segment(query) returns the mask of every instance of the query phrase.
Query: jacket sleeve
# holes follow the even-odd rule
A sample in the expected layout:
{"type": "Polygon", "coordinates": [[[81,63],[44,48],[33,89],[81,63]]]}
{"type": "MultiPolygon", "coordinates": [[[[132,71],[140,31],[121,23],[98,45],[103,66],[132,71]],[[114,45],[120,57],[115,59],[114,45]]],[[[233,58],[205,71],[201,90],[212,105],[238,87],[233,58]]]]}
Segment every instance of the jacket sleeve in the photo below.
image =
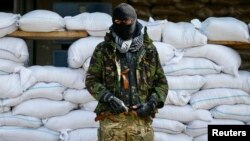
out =
{"type": "Polygon", "coordinates": [[[104,94],[109,93],[109,92],[103,84],[104,80],[103,82],[103,54],[101,50],[101,44],[99,44],[96,48],[91,58],[91,59],[88,71],[87,72],[85,83],[87,89],[94,98],[99,101],[100,97],[104,94]]]}
{"type": "Polygon", "coordinates": [[[158,98],[157,102],[158,100],[157,108],[162,108],[164,105],[164,103],[166,99],[168,92],[168,84],[167,79],[165,75],[162,67],[160,63],[159,56],[155,46],[153,46],[154,48],[155,66],[156,64],[155,69],[155,73],[153,77],[154,81],[153,79],[153,86],[152,95],[154,95],[158,98]]]}

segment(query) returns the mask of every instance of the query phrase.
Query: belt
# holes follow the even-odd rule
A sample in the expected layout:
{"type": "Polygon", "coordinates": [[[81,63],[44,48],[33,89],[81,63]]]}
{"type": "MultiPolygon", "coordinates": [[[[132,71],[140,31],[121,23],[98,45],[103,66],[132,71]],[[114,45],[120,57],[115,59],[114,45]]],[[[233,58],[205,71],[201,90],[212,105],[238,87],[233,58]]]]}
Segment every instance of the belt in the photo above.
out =
{"type": "MultiPolygon", "coordinates": [[[[99,114],[95,117],[95,121],[104,120],[106,118],[107,118],[112,121],[117,122],[117,119],[116,121],[114,117],[115,115],[113,113],[109,112],[103,112],[99,114]]],[[[126,115],[124,116],[128,115],[132,115],[137,116],[137,115],[136,111],[132,110],[129,110],[129,112],[125,112],[118,114],[121,115],[126,115]]]]}

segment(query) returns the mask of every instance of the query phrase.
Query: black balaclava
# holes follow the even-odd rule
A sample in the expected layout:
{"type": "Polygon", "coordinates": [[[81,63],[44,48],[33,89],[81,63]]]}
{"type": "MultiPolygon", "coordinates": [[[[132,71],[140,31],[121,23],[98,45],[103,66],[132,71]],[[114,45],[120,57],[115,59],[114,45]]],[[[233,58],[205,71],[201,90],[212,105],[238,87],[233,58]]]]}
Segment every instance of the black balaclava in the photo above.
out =
{"type": "Polygon", "coordinates": [[[116,7],[114,8],[113,13],[112,19],[113,23],[112,27],[113,27],[114,32],[122,39],[125,40],[127,40],[133,37],[133,35],[136,29],[136,25],[137,15],[134,8],[130,5],[125,3],[121,3],[116,7]],[[127,18],[132,18],[134,20],[132,24],[128,25],[123,24],[125,23],[118,24],[114,23],[115,19],[122,20],[127,18]]]}

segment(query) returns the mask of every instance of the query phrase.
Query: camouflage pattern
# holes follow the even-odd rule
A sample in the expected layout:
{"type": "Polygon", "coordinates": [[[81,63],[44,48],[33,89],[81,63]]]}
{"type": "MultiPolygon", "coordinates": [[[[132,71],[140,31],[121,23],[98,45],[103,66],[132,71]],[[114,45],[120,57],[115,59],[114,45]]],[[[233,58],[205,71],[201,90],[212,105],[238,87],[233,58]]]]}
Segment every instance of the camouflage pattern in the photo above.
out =
{"type": "Polygon", "coordinates": [[[151,126],[152,122],[152,119],[148,118],[149,119],[142,119],[137,117],[135,113],[131,112],[127,113],[129,114],[124,114],[124,113],[117,115],[115,115],[109,118],[108,117],[103,120],[100,121],[100,126],[98,130],[98,141],[153,141],[154,139],[154,134],[153,130],[151,126]]]}
{"type": "MultiPolygon", "coordinates": [[[[98,44],[92,56],[86,78],[86,87],[96,100],[99,100],[102,95],[109,92],[113,93],[114,95],[124,101],[124,97],[121,93],[121,56],[124,55],[117,50],[109,32],[105,37],[105,41],[98,44]]],[[[146,102],[148,97],[153,94],[157,96],[159,105],[157,108],[163,107],[167,94],[168,88],[168,84],[161,65],[160,64],[159,57],[156,49],[151,40],[145,30],[143,45],[136,55],[136,81],[137,89],[136,93],[133,93],[133,100],[139,100],[141,103],[146,102]]],[[[101,103],[99,102],[95,110],[97,115],[103,112],[110,112],[111,110],[108,103],[101,103]]],[[[157,109],[153,112],[157,112],[157,109]]]]}

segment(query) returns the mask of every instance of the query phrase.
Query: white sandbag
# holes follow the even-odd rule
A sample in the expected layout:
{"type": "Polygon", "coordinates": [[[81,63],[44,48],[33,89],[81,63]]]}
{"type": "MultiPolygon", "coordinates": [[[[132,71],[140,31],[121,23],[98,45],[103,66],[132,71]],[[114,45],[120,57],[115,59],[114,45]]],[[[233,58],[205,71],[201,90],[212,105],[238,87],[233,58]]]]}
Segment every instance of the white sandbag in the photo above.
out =
{"type": "Polygon", "coordinates": [[[91,59],[91,57],[88,57],[85,61],[83,65],[83,69],[87,72],[88,71],[91,59]]]}
{"type": "Polygon", "coordinates": [[[58,83],[47,83],[41,82],[39,83],[38,83],[33,86],[26,91],[21,94],[20,96],[12,98],[4,99],[3,98],[2,105],[7,106],[15,106],[27,100],[37,98],[45,98],[53,100],[62,100],[63,98],[62,92],[67,88],[58,83]]]}
{"type": "Polygon", "coordinates": [[[65,67],[46,66],[32,66],[27,69],[30,69],[32,71],[32,75],[36,78],[37,82],[55,82],[64,85],[65,87],[72,88],[81,89],[85,88],[85,71],[82,69],[73,69],[65,67]]]}
{"type": "Polygon", "coordinates": [[[37,81],[33,74],[32,75],[32,71],[31,70],[26,68],[27,67],[19,66],[21,67],[16,67],[15,69],[16,73],[18,73],[20,77],[20,81],[23,92],[24,91],[26,90],[35,84],[37,81]]]}
{"type": "Polygon", "coordinates": [[[193,108],[202,109],[210,109],[216,106],[225,104],[229,105],[236,104],[250,104],[250,95],[242,90],[238,89],[219,88],[215,88],[217,89],[208,89],[199,91],[191,96],[190,103],[191,104],[193,108]]]}
{"type": "Polygon", "coordinates": [[[238,104],[236,105],[221,105],[214,108],[210,110],[210,111],[214,118],[223,119],[232,119],[239,120],[245,122],[249,122],[250,120],[250,105],[238,104]]]}
{"type": "Polygon", "coordinates": [[[88,34],[92,36],[105,36],[106,32],[110,31],[109,30],[109,28],[112,24],[112,18],[109,14],[100,12],[95,12],[91,13],[85,12],[72,17],[70,16],[68,16],[64,17],[65,22],[66,24],[66,28],[69,30],[87,30],[88,34]]]}
{"type": "Polygon", "coordinates": [[[194,120],[198,120],[211,121],[212,119],[212,117],[209,111],[201,109],[197,109],[199,110],[193,108],[189,105],[182,106],[166,105],[163,108],[159,109],[157,114],[156,115],[157,118],[161,118],[173,120],[179,121],[185,123],[187,123],[194,120]],[[181,117],[180,115],[181,112],[181,117]]]}
{"type": "Polygon", "coordinates": [[[42,127],[43,128],[33,129],[20,127],[10,126],[3,126],[1,127],[0,128],[0,136],[2,141],[16,141],[18,138],[18,141],[58,141],[59,139],[59,133],[42,127]]]}
{"type": "Polygon", "coordinates": [[[153,121],[152,126],[155,132],[161,132],[173,134],[179,134],[183,132],[186,128],[186,124],[185,126],[183,123],[173,120],[164,119],[158,118],[154,118],[153,121]]]}
{"type": "Polygon", "coordinates": [[[143,27],[141,31],[142,31],[143,34],[144,32],[144,28],[147,27],[147,31],[148,35],[150,38],[151,39],[154,41],[161,42],[162,40],[162,32],[164,25],[164,24],[168,22],[167,20],[155,20],[151,18],[150,17],[149,21],[145,21],[140,19],[138,19],[138,22],[142,24],[143,27]]]}
{"type": "Polygon", "coordinates": [[[73,16],[66,16],[64,17],[65,25],[66,29],[69,30],[86,30],[83,23],[86,22],[82,19],[86,19],[85,17],[89,16],[89,13],[87,12],[83,12],[83,13],[73,16]]]}
{"type": "Polygon", "coordinates": [[[197,75],[190,76],[186,75],[181,75],[183,76],[166,76],[166,77],[168,81],[169,89],[175,91],[186,91],[190,93],[194,93],[200,90],[201,88],[205,83],[205,78],[204,80],[203,76],[197,75]]]}
{"type": "Polygon", "coordinates": [[[64,100],[74,103],[78,104],[82,104],[92,101],[96,100],[95,99],[89,92],[87,89],[78,90],[76,89],[68,89],[63,92],[64,98],[64,100]]]}
{"type": "Polygon", "coordinates": [[[246,23],[244,23],[244,22],[232,17],[210,17],[203,21],[200,29],[202,33],[203,33],[207,36],[209,40],[216,41],[237,41],[248,42],[249,37],[249,33],[248,28],[246,23]]]}
{"type": "Polygon", "coordinates": [[[23,39],[19,38],[11,37],[2,37],[4,38],[0,38],[0,58],[5,59],[11,60],[17,62],[21,62],[26,63],[28,61],[29,55],[28,48],[26,43],[23,39]]]}
{"type": "Polygon", "coordinates": [[[18,19],[20,16],[19,14],[9,13],[4,12],[0,12],[0,21],[1,19],[0,28],[0,37],[4,37],[4,36],[13,32],[17,30],[18,29],[17,24],[18,19]]]}
{"type": "Polygon", "coordinates": [[[15,68],[19,66],[24,66],[24,64],[22,63],[15,62],[10,60],[2,59],[0,59],[0,72],[11,73],[15,72],[15,68]]]}
{"type": "Polygon", "coordinates": [[[248,93],[250,93],[250,73],[249,71],[245,71],[241,70],[239,72],[239,76],[237,77],[235,77],[231,75],[222,73],[218,74],[205,75],[204,78],[206,81],[205,85],[203,85],[202,89],[222,88],[227,88],[240,89],[246,91],[248,93]]]}
{"type": "Polygon", "coordinates": [[[193,139],[193,141],[208,141],[208,134],[203,134],[205,135],[198,136],[193,139]]]}
{"type": "Polygon", "coordinates": [[[65,115],[61,116],[54,117],[44,120],[43,119],[44,126],[50,129],[58,131],[61,131],[65,129],[75,130],[76,129],[84,128],[99,127],[99,123],[97,122],[95,122],[95,118],[96,114],[93,112],[86,111],[80,110],[74,110],[65,115]]]}
{"type": "Polygon", "coordinates": [[[0,82],[2,82],[0,86],[0,98],[11,98],[16,97],[22,94],[23,90],[23,89],[21,85],[20,78],[19,74],[11,74],[7,75],[0,75],[0,82]]]}
{"type": "Polygon", "coordinates": [[[95,128],[82,128],[84,129],[79,129],[71,131],[68,136],[68,139],[64,141],[98,141],[97,134],[97,130],[99,129],[95,128]]]}
{"type": "Polygon", "coordinates": [[[6,113],[0,114],[0,126],[16,126],[21,127],[34,128],[38,128],[42,126],[42,122],[39,118],[27,116],[19,115],[13,115],[11,114],[13,113],[10,112],[6,113]]]}
{"type": "Polygon", "coordinates": [[[207,59],[203,58],[197,58],[183,57],[178,63],[174,64],[169,64],[165,66],[163,66],[164,73],[167,75],[171,76],[194,75],[200,75],[213,74],[220,73],[222,68],[211,61],[207,59]]]}
{"type": "Polygon", "coordinates": [[[98,103],[96,100],[95,101],[91,101],[80,105],[82,109],[86,110],[87,111],[92,111],[92,113],[95,109],[98,103]]]}
{"type": "Polygon", "coordinates": [[[22,16],[21,17],[18,22],[19,26],[20,29],[24,31],[33,32],[47,32],[56,31],[60,31],[64,30],[65,24],[65,23],[62,17],[57,13],[52,11],[41,9],[36,9],[38,10],[34,10],[27,13],[22,16]]]}
{"type": "Polygon", "coordinates": [[[154,141],[191,141],[193,140],[192,137],[190,137],[186,135],[181,133],[182,134],[171,134],[160,132],[154,132],[154,141]]]}
{"type": "Polygon", "coordinates": [[[51,117],[64,115],[68,113],[70,111],[77,107],[77,105],[66,101],[56,101],[45,99],[33,99],[24,102],[14,107],[12,111],[14,115],[19,115],[17,114],[30,116],[37,117],[43,119],[51,117]]]}
{"type": "MultiPolygon", "coordinates": [[[[11,108],[10,107],[0,106],[0,114],[3,113],[11,111],[11,108]]],[[[1,104],[1,100],[0,98],[0,102],[1,104]]]]}
{"type": "Polygon", "coordinates": [[[192,94],[186,91],[180,91],[176,92],[176,91],[169,90],[164,104],[169,105],[177,105],[182,106],[186,105],[189,101],[191,97],[192,94]]]}
{"type": "Polygon", "coordinates": [[[82,23],[84,27],[91,36],[105,36],[106,32],[110,31],[109,30],[109,28],[112,24],[112,18],[109,14],[105,13],[97,12],[92,12],[94,13],[90,13],[88,14],[90,15],[83,17],[83,21],[85,22],[82,23]]]}
{"type": "Polygon", "coordinates": [[[244,125],[244,123],[238,120],[219,119],[214,119],[210,122],[203,121],[197,120],[191,121],[191,122],[187,124],[186,131],[185,129],[184,133],[192,137],[197,137],[208,133],[208,125],[244,125]]]}
{"type": "Polygon", "coordinates": [[[25,95],[26,100],[28,97],[29,99],[34,98],[42,97],[54,100],[62,100],[62,94],[66,88],[62,85],[61,84],[52,82],[50,83],[38,82],[40,83],[37,83],[33,86],[24,92],[22,95],[25,95]]]}
{"type": "Polygon", "coordinates": [[[184,56],[191,57],[202,57],[211,60],[217,64],[222,67],[222,71],[226,73],[231,74],[237,76],[238,74],[238,70],[241,64],[241,58],[238,52],[231,48],[226,46],[220,45],[206,44],[208,45],[203,46],[190,48],[186,49],[185,50],[184,56]]]}
{"type": "Polygon", "coordinates": [[[165,65],[168,62],[176,56],[174,55],[178,55],[180,54],[180,50],[179,52],[176,48],[171,45],[161,42],[153,42],[153,43],[155,46],[159,55],[159,57],[161,65],[165,65]]]}
{"type": "Polygon", "coordinates": [[[102,37],[91,37],[93,36],[79,39],[70,45],[69,49],[68,50],[68,63],[69,67],[74,68],[79,68],[83,65],[87,58],[91,57],[94,51],[96,46],[105,39],[102,37]]]}
{"type": "Polygon", "coordinates": [[[207,44],[207,37],[204,35],[198,30],[190,23],[184,22],[175,23],[171,22],[167,22],[164,26],[162,36],[162,41],[168,44],[170,44],[176,47],[177,48],[185,48],[197,46],[203,45],[207,44]]]}

